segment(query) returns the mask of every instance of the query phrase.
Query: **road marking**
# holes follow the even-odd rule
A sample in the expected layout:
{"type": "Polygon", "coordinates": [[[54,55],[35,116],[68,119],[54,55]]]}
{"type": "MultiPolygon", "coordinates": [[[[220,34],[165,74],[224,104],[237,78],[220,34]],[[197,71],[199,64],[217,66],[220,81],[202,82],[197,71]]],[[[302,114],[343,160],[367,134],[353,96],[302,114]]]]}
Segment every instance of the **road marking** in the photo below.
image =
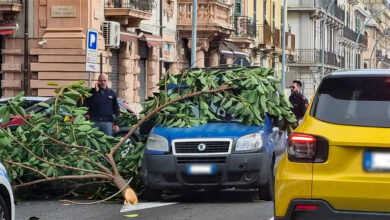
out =
{"type": "Polygon", "coordinates": [[[170,205],[177,204],[177,202],[143,202],[145,203],[140,203],[137,205],[123,205],[121,208],[120,212],[130,212],[132,211],[145,209],[164,206],[170,205]]]}
{"type": "Polygon", "coordinates": [[[268,220],[274,220],[274,217],[272,217],[268,220]]]}

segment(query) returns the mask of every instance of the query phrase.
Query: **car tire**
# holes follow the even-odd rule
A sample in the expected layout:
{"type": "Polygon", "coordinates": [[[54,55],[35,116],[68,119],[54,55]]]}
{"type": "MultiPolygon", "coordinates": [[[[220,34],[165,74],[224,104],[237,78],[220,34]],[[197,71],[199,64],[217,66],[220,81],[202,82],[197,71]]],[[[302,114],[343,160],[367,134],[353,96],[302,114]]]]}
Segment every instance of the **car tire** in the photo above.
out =
{"type": "Polygon", "coordinates": [[[274,197],[274,177],[273,172],[270,172],[270,174],[267,183],[264,185],[259,187],[258,191],[259,195],[259,198],[262,200],[269,201],[273,201],[274,197]]]}
{"type": "Polygon", "coordinates": [[[9,211],[10,210],[3,198],[4,197],[0,195],[0,220],[10,220],[11,218],[9,211]]]}
{"type": "Polygon", "coordinates": [[[146,188],[143,190],[142,197],[142,198],[148,201],[157,201],[161,200],[162,192],[162,190],[157,190],[146,188]]]}

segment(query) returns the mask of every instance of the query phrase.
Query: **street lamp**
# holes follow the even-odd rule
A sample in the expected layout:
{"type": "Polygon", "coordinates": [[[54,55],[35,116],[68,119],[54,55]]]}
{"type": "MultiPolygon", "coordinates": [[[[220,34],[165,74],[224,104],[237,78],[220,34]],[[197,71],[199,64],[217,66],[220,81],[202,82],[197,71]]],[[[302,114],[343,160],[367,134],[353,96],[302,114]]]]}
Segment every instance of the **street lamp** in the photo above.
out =
{"type": "Polygon", "coordinates": [[[321,78],[325,77],[324,76],[324,71],[325,53],[325,40],[326,34],[325,36],[326,26],[326,22],[329,11],[330,13],[331,8],[335,2],[335,0],[332,0],[332,1],[328,6],[327,10],[325,14],[323,22],[323,26],[322,35],[323,35],[322,40],[322,47],[321,64],[322,62],[321,69],[321,73],[322,71],[321,78]]]}
{"type": "Polygon", "coordinates": [[[371,16],[367,17],[370,18],[366,21],[365,22],[363,26],[359,31],[358,35],[355,42],[353,53],[353,68],[357,67],[356,66],[356,52],[358,44],[358,43],[362,30],[364,30],[369,21],[370,21],[380,13],[387,9],[390,9],[387,7],[382,9],[375,13],[371,16]]]}
{"type": "Polygon", "coordinates": [[[191,68],[197,67],[196,66],[196,55],[197,37],[197,0],[193,0],[192,9],[192,33],[191,58],[191,68]]]}

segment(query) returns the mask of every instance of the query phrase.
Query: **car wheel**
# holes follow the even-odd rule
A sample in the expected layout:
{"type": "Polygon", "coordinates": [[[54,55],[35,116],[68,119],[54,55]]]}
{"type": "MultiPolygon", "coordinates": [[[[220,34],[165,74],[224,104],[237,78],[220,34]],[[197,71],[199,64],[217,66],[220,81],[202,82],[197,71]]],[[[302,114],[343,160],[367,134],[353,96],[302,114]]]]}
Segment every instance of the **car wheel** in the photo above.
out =
{"type": "Polygon", "coordinates": [[[161,200],[162,191],[161,190],[157,190],[146,188],[144,190],[143,189],[142,198],[148,201],[157,201],[161,200]]]}
{"type": "Polygon", "coordinates": [[[259,195],[259,198],[262,200],[269,201],[273,201],[274,195],[274,177],[273,173],[271,173],[269,178],[266,184],[264,185],[259,187],[258,191],[259,195]]]}
{"type": "Polygon", "coordinates": [[[0,220],[10,220],[11,218],[9,211],[9,209],[2,196],[0,194],[0,220]]]}

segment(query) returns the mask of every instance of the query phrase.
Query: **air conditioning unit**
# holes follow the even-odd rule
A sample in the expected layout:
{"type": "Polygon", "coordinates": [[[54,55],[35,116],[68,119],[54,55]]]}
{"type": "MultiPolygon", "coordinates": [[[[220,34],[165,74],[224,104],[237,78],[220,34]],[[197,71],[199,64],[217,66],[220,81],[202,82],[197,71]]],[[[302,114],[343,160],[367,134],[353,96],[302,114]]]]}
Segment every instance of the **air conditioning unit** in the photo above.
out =
{"type": "Polygon", "coordinates": [[[112,21],[104,21],[102,27],[103,32],[103,36],[105,40],[105,46],[111,48],[119,48],[120,44],[120,23],[112,21]]]}
{"type": "Polygon", "coordinates": [[[293,63],[297,62],[297,56],[295,55],[288,55],[288,62],[293,63]]]}

